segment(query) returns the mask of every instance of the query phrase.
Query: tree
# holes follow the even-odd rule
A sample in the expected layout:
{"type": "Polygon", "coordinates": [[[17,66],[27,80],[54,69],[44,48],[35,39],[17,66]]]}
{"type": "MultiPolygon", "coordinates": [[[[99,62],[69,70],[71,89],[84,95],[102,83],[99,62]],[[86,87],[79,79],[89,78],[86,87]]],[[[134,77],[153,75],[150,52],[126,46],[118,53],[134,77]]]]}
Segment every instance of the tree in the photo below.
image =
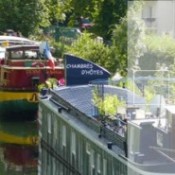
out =
{"type": "Polygon", "coordinates": [[[0,31],[4,32],[5,31],[8,29],[12,29],[15,31],[19,31],[25,36],[27,36],[32,33],[36,31],[40,25],[41,26],[46,25],[48,16],[47,17],[48,14],[44,4],[44,1],[42,0],[37,0],[39,1],[33,0],[29,0],[31,1],[25,0],[22,1],[18,0],[0,0],[0,23],[1,23],[0,27],[0,31]]]}
{"type": "Polygon", "coordinates": [[[151,70],[155,70],[156,68],[157,63],[159,63],[161,67],[163,63],[164,64],[168,67],[174,64],[175,52],[175,39],[168,35],[157,36],[159,35],[153,34],[147,34],[144,41],[146,49],[145,53],[144,54],[140,59],[140,67],[143,69],[151,70]]]}
{"type": "Polygon", "coordinates": [[[75,0],[66,0],[69,1],[67,8],[68,9],[68,13],[65,14],[68,16],[69,19],[67,20],[72,23],[72,21],[78,20],[76,19],[80,17],[82,16],[83,17],[87,17],[93,20],[94,20],[98,13],[99,13],[99,9],[101,5],[103,2],[103,0],[93,0],[89,1],[89,0],[88,1],[80,0],[79,1],[75,0]]]}
{"type": "Polygon", "coordinates": [[[106,0],[102,1],[98,8],[99,9],[98,12],[94,13],[94,19],[95,27],[94,31],[97,35],[101,36],[106,40],[110,40],[112,35],[112,31],[115,26],[115,25],[120,23],[120,19],[126,15],[127,9],[127,1],[121,0],[116,0],[118,1],[112,0],[106,0]]]}
{"type": "Polygon", "coordinates": [[[148,100],[149,99],[157,94],[160,94],[164,96],[170,103],[171,100],[174,104],[174,100],[175,90],[174,92],[175,86],[173,80],[175,76],[175,65],[174,61],[175,57],[175,42],[174,38],[168,35],[164,35],[160,36],[155,34],[148,34],[145,39],[146,49],[146,51],[140,60],[140,66],[142,69],[149,70],[146,75],[152,77],[152,80],[148,81],[146,86],[145,87],[145,96],[148,100]],[[150,71],[153,70],[155,71],[150,71]]]}
{"type": "Polygon", "coordinates": [[[68,52],[77,56],[82,57],[102,66],[108,70],[109,71],[113,73],[117,70],[115,69],[116,65],[116,62],[113,60],[109,46],[105,46],[97,37],[93,38],[93,35],[89,33],[84,33],[74,42],[73,42],[71,46],[67,48],[67,52],[68,52]]]}
{"type": "Polygon", "coordinates": [[[116,113],[117,115],[118,109],[119,107],[123,107],[125,105],[124,101],[120,101],[116,95],[105,94],[103,98],[102,94],[101,96],[97,90],[94,90],[93,95],[93,103],[97,108],[99,112],[99,114],[101,118],[101,119],[105,119],[109,117],[111,118],[115,118],[116,113]]]}
{"type": "Polygon", "coordinates": [[[70,7],[71,0],[47,0],[46,2],[46,6],[48,10],[49,17],[49,21],[51,25],[56,25],[64,21],[65,21],[66,17],[66,13],[68,14],[71,10],[71,5],[70,7]]]}
{"type": "Polygon", "coordinates": [[[112,46],[113,54],[116,58],[117,61],[118,59],[119,66],[120,72],[121,70],[124,75],[126,75],[126,70],[134,65],[138,58],[142,56],[145,50],[144,37],[145,39],[145,28],[144,23],[141,18],[139,14],[141,13],[142,2],[138,1],[134,2],[133,3],[128,10],[127,14],[128,15],[123,18],[121,18],[120,23],[121,24],[115,25],[115,27],[112,33],[112,46]]]}
{"type": "Polygon", "coordinates": [[[115,59],[118,64],[116,64],[116,69],[120,70],[120,72],[123,71],[123,72],[122,74],[122,75],[125,74],[126,71],[127,65],[127,20],[126,18],[122,18],[120,24],[115,26],[115,27],[112,34],[112,45],[111,47],[114,59],[115,59]],[[125,71],[124,71],[122,70],[126,70],[125,71]]]}
{"type": "Polygon", "coordinates": [[[141,18],[142,3],[138,2],[134,2],[130,7],[128,11],[127,22],[127,43],[127,52],[128,64],[129,68],[132,68],[136,63],[140,57],[144,54],[145,50],[145,45],[144,41],[145,37],[145,26],[144,22],[141,18]]]}
{"type": "Polygon", "coordinates": [[[93,33],[104,38],[106,40],[110,40],[111,38],[112,28],[113,30],[114,25],[119,23],[121,17],[123,17],[126,15],[127,7],[127,1],[121,0],[94,0],[88,1],[82,0],[76,1],[78,0],[66,0],[66,1],[68,5],[66,6],[67,10],[66,14],[67,16],[67,22],[68,20],[70,25],[75,25],[75,21],[81,16],[90,18],[95,25],[92,29],[93,33]]]}

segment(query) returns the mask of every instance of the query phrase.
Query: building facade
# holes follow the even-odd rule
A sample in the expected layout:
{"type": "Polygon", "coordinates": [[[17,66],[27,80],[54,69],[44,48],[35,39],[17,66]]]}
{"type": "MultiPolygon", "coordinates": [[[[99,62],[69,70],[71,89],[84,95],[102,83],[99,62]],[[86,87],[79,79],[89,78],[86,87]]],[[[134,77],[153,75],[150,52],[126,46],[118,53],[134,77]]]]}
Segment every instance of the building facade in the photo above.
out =
{"type": "MultiPolygon", "coordinates": [[[[135,117],[142,125],[132,122],[128,122],[129,126],[128,128],[131,138],[129,140],[130,145],[126,145],[128,144],[126,135],[120,135],[119,132],[114,131],[113,127],[108,125],[103,125],[94,115],[92,103],[92,86],[88,85],[83,86],[69,87],[63,87],[51,92],[48,98],[41,99],[39,106],[39,122],[40,126],[39,133],[40,138],[39,153],[38,175],[159,175],[160,173],[168,175],[171,167],[171,173],[174,172],[174,163],[168,160],[155,151],[153,151],[155,154],[161,156],[161,160],[153,164],[149,164],[152,159],[147,158],[146,151],[142,154],[144,150],[140,149],[140,144],[139,140],[144,140],[145,133],[143,133],[144,128],[146,128],[146,135],[151,135],[151,130],[147,128],[154,128],[149,121],[149,127],[145,127],[145,124],[148,124],[148,119],[142,118],[143,115],[140,111],[135,117]]],[[[131,105],[133,97],[132,93],[125,89],[109,86],[105,86],[103,90],[104,94],[111,92],[117,94],[119,98],[122,98],[127,101],[129,105],[131,105]]],[[[145,150],[150,149],[150,146],[158,147],[156,141],[154,141],[155,137],[151,136],[153,142],[149,142],[149,139],[145,141],[145,150]]],[[[136,102],[142,103],[142,99],[135,96],[136,102]]],[[[132,107],[130,111],[137,109],[132,107]]]]}
{"type": "Polygon", "coordinates": [[[109,150],[106,143],[99,143],[98,138],[98,133],[94,134],[92,131],[86,130],[86,128],[74,119],[71,119],[71,116],[64,111],[61,112],[61,116],[57,111],[54,112],[48,108],[44,104],[40,104],[40,111],[42,118],[42,120],[40,116],[40,122],[45,123],[40,131],[41,140],[40,151],[39,174],[42,175],[96,175],[94,174],[103,175],[114,175],[118,174],[122,175],[127,174],[127,165],[121,157],[112,153],[113,151],[109,150]],[[70,120],[68,119],[70,116],[70,120]]]}
{"type": "Polygon", "coordinates": [[[141,16],[145,23],[147,28],[151,31],[156,33],[160,35],[165,34],[172,35],[170,36],[175,37],[175,1],[173,0],[156,0],[154,1],[144,1],[144,4],[141,16]]]}

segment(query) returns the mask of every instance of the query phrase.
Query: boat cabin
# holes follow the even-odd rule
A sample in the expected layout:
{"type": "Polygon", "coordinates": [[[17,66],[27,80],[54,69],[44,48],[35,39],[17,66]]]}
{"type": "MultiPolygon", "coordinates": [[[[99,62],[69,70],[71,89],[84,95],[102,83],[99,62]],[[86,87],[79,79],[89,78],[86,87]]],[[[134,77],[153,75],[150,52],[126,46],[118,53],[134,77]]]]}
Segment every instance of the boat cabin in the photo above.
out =
{"type": "MultiPolygon", "coordinates": [[[[11,66],[32,66],[32,62],[32,61],[37,60],[41,60],[42,58],[41,54],[39,52],[39,46],[35,45],[18,45],[20,46],[15,46],[7,47],[6,49],[5,60],[5,64],[11,66]],[[29,60],[30,62],[31,64],[29,64],[29,60]]],[[[43,60],[44,62],[44,59],[43,60]]],[[[45,60],[46,62],[46,59],[45,60]]]]}

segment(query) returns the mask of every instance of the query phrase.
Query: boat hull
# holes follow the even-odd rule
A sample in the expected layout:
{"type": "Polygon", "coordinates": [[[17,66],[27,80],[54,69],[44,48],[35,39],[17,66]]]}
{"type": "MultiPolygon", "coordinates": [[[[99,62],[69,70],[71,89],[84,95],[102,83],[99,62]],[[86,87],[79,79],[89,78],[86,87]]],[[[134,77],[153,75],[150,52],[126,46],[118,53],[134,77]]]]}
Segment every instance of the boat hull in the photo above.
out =
{"type": "Polygon", "coordinates": [[[37,117],[38,105],[38,91],[42,89],[38,87],[44,87],[51,88],[55,85],[59,84],[59,81],[64,78],[64,66],[62,62],[53,58],[53,67],[50,67],[49,60],[52,56],[49,49],[48,52],[50,57],[46,59],[44,58],[44,54],[40,53],[41,49],[39,45],[33,44],[27,45],[19,45],[6,47],[5,52],[5,59],[0,62],[0,118],[18,120],[16,119],[24,120],[28,119],[32,120],[37,117]],[[48,80],[52,79],[52,81],[48,80]]]}
{"type": "Polygon", "coordinates": [[[0,91],[0,119],[3,120],[34,120],[37,118],[38,104],[38,94],[35,92],[22,92],[4,91],[0,91]]]}

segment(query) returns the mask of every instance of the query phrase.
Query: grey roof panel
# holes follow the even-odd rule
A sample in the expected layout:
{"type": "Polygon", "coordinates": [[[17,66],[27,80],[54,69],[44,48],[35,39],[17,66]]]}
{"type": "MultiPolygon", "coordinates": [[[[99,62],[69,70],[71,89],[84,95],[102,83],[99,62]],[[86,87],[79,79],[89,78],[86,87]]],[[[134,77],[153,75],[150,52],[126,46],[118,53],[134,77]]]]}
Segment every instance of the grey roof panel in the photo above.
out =
{"type": "MultiPolygon", "coordinates": [[[[85,85],[81,86],[74,86],[66,87],[59,89],[55,90],[55,93],[63,99],[79,110],[87,115],[92,117],[93,115],[94,106],[92,100],[92,93],[95,86],[93,85],[85,85]]],[[[135,94],[130,91],[126,89],[121,88],[108,85],[103,85],[105,86],[101,87],[104,95],[106,94],[117,95],[118,98],[125,101],[126,103],[130,105],[143,104],[145,103],[144,99],[135,94]]]]}

